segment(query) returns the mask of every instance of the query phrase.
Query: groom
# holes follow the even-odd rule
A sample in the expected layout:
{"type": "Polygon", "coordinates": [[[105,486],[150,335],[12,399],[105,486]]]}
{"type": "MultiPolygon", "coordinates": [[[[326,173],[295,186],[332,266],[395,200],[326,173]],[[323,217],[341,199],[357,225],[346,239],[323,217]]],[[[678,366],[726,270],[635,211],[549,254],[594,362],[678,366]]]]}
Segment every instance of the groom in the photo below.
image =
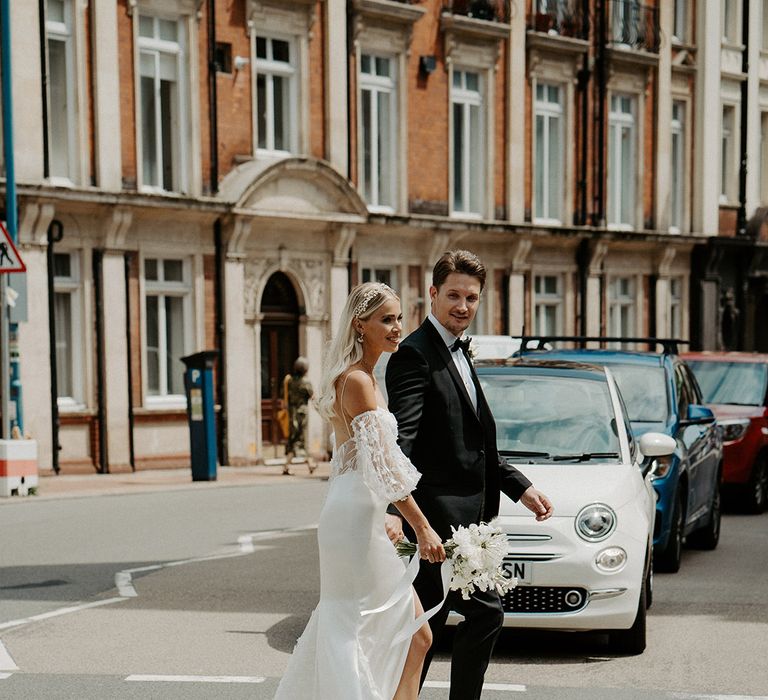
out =
{"type": "MultiPolygon", "coordinates": [[[[390,409],[397,417],[400,447],[423,475],[413,495],[433,528],[445,540],[451,537],[451,527],[489,521],[499,513],[500,491],[529,508],[540,521],[552,516],[552,504],[525,476],[498,456],[494,420],[467,352],[468,340],[462,337],[475,316],[486,279],[486,268],[470,251],[456,250],[445,253],[435,265],[430,289],[431,313],[421,326],[402,342],[398,351],[391,356],[385,373],[390,409]]],[[[451,609],[465,617],[455,630],[449,700],[475,700],[480,698],[485,672],[503,622],[502,602],[497,592],[475,592],[468,601],[452,591],[443,607],[429,622],[436,643],[451,609]]],[[[438,604],[443,596],[439,565],[423,561],[414,585],[425,611],[438,604]]],[[[405,534],[414,542],[414,535],[391,506],[386,517],[388,537],[397,542],[405,534]]],[[[422,684],[433,654],[430,649],[424,664],[422,684]]]]}

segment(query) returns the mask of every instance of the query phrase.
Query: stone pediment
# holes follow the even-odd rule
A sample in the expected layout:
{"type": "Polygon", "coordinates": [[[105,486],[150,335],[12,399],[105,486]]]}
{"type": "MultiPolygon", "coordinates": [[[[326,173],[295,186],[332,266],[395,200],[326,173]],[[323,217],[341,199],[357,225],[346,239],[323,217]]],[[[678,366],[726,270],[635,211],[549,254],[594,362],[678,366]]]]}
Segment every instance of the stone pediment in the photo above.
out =
{"type": "Polygon", "coordinates": [[[326,162],[312,158],[291,157],[278,160],[255,159],[242,164],[228,174],[221,184],[219,195],[231,203],[237,214],[246,214],[286,217],[331,219],[367,216],[367,207],[353,186],[326,162]]]}

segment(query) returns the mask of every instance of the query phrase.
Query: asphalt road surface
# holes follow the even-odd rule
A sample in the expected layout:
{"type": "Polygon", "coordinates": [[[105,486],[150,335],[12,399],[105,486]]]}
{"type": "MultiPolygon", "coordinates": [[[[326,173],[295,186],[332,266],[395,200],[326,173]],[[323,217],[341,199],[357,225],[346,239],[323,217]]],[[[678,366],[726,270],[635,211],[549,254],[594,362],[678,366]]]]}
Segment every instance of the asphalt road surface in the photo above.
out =
{"type": "MultiPolygon", "coordinates": [[[[233,487],[47,501],[28,499],[0,505],[0,698],[141,698],[186,699],[207,698],[272,698],[291,651],[319,596],[315,527],[325,491],[324,482],[287,481],[261,486],[233,487]]],[[[648,615],[648,650],[637,658],[613,655],[603,635],[505,630],[487,675],[483,699],[558,700],[710,700],[768,699],[768,514],[761,516],[725,516],[720,546],[714,553],[686,550],[679,574],[655,576],[655,601],[648,615]]],[[[421,697],[431,700],[446,699],[450,668],[447,653],[440,651],[421,697]]]]}

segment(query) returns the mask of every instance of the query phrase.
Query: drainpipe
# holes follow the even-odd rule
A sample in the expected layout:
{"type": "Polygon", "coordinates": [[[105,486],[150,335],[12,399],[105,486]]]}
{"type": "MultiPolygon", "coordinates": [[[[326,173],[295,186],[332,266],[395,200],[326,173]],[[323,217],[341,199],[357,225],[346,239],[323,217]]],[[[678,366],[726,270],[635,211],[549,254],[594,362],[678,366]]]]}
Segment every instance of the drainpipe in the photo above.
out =
{"type": "MultiPolygon", "coordinates": [[[[579,168],[578,189],[579,204],[578,211],[575,217],[575,225],[583,226],[587,224],[588,198],[587,193],[588,161],[589,108],[588,104],[589,84],[591,76],[589,51],[585,51],[583,58],[583,65],[577,76],[577,88],[579,92],[581,101],[581,148],[579,168]]],[[[589,20],[589,0],[583,0],[581,34],[582,38],[588,38],[590,29],[589,20]]]]}
{"type": "Polygon", "coordinates": [[[49,327],[49,354],[51,379],[50,384],[50,394],[52,453],[52,468],[57,475],[60,471],[59,454],[61,447],[59,443],[59,431],[60,427],[58,405],[58,388],[55,307],[54,274],[54,244],[60,242],[63,237],[63,226],[59,220],[51,220],[47,230],[47,279],[49,327]]]}
{"type": "Polygon", "coordinates": [[[217,447],[220,464],[228,464],[227,410],[226,355],[226,332],[224,316],[224,276],[225,254],[223,240],[221,220],[217,219],[214,223],[215,265],[214,295],[215,301],[215,325],[216,345],[219,351],[219,359],[216,374],[216,388],[220,405],[218,416],[217,447]]]}
{"type": "Polygon", "coordinates": [[[124,270],[126,301],[125,305],[126,319],[126,344],[128,361],[127,366],[128,398],[128,416],[129,430],[128,434],[129,444],[129,458],[132,471],[135,472],[134,427],[133,394],[132,349],[131,322],[130,287],[130,275],[131,253],[124,253],[124,270]]]}
{"type": "MultiPolygon", "coordinates": [[[[220,464],[228,464],[227,444],[226,357],[225,351],[226,335],[224,316],[224,275],[225,255],[221,219],[217,218],[213,226],[215,251],[214,306],[215,343],[219,353],[219,360],[216,373],[216,393],[218,397],[220,408],[218,413],[217,450],[220,464]]],[[[218,137],[217,73],[219,66],[216,60],[216,27],[215,0],[210,0],[208,8],[208,84],[210,159],[210,188],[213,195],[217,194],[219,174],[218,137]]]]}
{"type": "Polygon", "coordinates": [[[596,43],[595,69],[597,81],[597,111],[595,147],[597,156],[597,165],[595,173],[594,209],[592,213],[592,226],[605,226],[605,122],[606,100],[606,63],[607,59],[606,44],[606,7],[605,0],[596,0],[596,33],[595,37],[596,43]]]}
{"type": "Polygon", "coordinates": [[[103,290],[103,250],[93,250],[93,276],[95,311],[96,370],[97,414],[99,463],[97,469],[99,473],[109,473],[106,433],[106,423],[105,368],[104,345],[103,290]]]}
{"type": "MultiPolygon", "coordinates": [[[[747,236],[746,226],[747,222],[746,201],[747,159],[747,145],[748,109],[749,103],[748,82],[745,78],[741,83],[740,143],[739,190],[739,204],[736,229],[737,236],[747,236]]],[[[743,45],[742,58],[742,73],[746,76],[749,70],[749,2],[744,2],[742,8],[742,41],[743,45]]]]}
{"type": "Polygon", "coordinates": [[[579,280],[579,311],[580,315],[579,324],[579,335],[584,336],[588,335],[587,328],[587,309],[588,305],[587,294],[590,254],[590,242],[588,238],[584,238],[580,242],[576,252],[576,260],[578,268],[579,280]]]}
{"type": "Polygon", "coordinates": [[[41,78],[42,92],[41,96],[42,100],[43,151],[43,178],[47,179],[50,174],[49,141],[48,126],[48,72],[47,49],[46,14],[46,0],[39,0],[39,18],[40,52],[41,78]]]}
{"type": "Polygon", "coordinates": [[[217,98],[217,72],[219,67],[216,61],[216,27],[215,0],[209,0],[208,7],[208,87],[209,121],[210,157],[210,189],[212,194],[216,194],[218,190],[219,167],[218,150],[218,121],[217,98]]]}

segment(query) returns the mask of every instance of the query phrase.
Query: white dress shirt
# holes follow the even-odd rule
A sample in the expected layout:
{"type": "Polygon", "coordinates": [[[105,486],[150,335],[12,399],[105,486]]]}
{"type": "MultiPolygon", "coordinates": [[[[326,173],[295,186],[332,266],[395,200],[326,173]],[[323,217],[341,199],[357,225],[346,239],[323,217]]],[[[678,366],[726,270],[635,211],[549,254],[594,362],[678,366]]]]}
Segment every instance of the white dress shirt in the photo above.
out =
{"type": "Polygon", "coordinates": [[[458,337],[445,328],[431,312],[428,316],[428,318],[438,332],[448,348],[450,354],[469,395],[471,402],[476,412],[477,410],[477,392],[472,377],[472,373],[468,359],[463,351],[459,350],[454,351],[451,349],[458,337]]]}

